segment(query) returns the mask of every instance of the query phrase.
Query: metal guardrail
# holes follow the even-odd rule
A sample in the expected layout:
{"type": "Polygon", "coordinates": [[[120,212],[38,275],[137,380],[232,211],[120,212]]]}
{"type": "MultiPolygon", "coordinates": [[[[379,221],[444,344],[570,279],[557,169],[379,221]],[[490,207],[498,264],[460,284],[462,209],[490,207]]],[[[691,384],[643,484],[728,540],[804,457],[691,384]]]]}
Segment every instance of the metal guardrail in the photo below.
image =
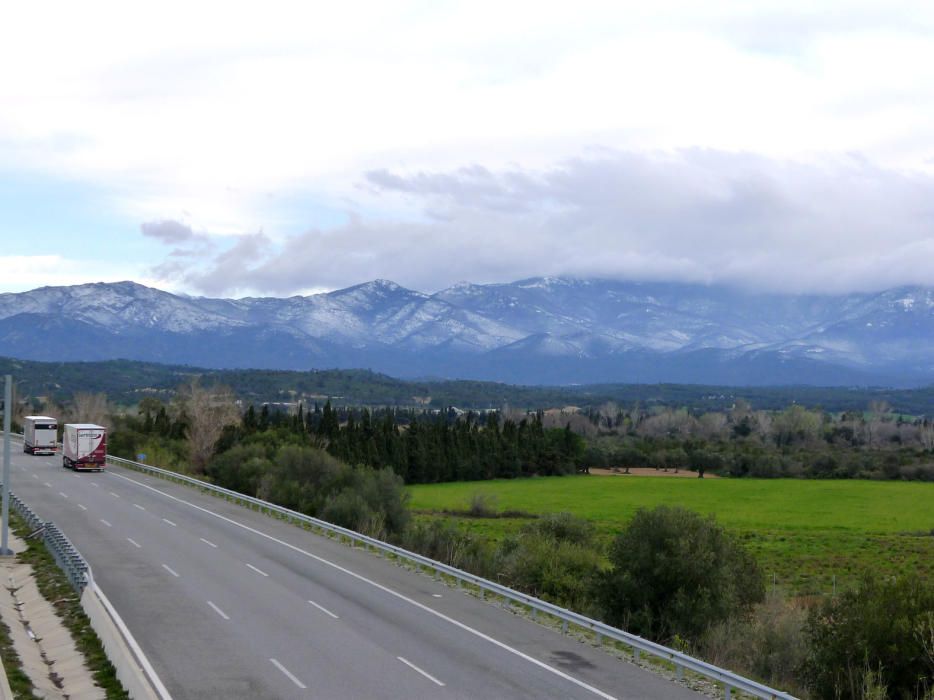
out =
{"type": "Polygon", "coordinates": [[[796,700],[793,696],[680,652],[537,598],[402,548],[284,507],[175,472],[117,457],[107,456],[110,462],[169,480],[189,485],[233,501],[246,504],[259,511],[291,522],[300,522],[320,531],[350,540],[352,546],[358,543],[415,565],[417,569],[424,567],[454,579],[459,587],[465,583],[478,587],[481,597],[488,592],[531,609],[533,618],[539,611],[562,621],[565,633],[571,624],[594,632],[600,642],[604,636],[631,647],[635,658],[642,652],[672,663],[680,679],[684,668],[723,684],[726,698],[730,698],[732,690],[737,690],[757,698],[769,700],[796,700]]]}
{"type": "Polygon", "coordinates": [[[90,567],[64,533],[51,521],[44,521],[21,499],[11,491],[9,497],[10,506],[22,517],[33,532],[42,532],[45,545],[80,597],[82,607],[90,619],[92,627],[100,639],[121,683],[130,692],[130,697],[142,700],[172,700],[170,695],[119,614],[95,582],[90,567]]]}
{"type": "Polygon", "coordinates": [[[30,529],[34,531],[42,530],[44,543],[58,565],[66,575],[75,591],[80,595],[88,584],[90,580],[90,574],[88,565],[78,551],[60,529],[51,521],[46,522],[37,516],[27,504],[11,492],[10,497],[11,506],[27,523],[30,529]]]}

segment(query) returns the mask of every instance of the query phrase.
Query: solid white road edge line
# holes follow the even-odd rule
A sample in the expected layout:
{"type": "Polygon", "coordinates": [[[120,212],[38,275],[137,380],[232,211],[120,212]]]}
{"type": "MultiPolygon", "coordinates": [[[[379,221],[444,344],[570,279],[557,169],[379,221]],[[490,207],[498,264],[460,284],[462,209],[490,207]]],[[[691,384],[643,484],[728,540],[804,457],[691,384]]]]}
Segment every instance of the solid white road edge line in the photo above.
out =
{"type": "Polygon", "coordinates": [[[162,700],[171,700],[172,697],[153,668],[125,623],[104,593],[96,583],[92,581],[92,592],[96,595],[118,629],[120,634],[143,669],[155,690],[158,697],[162,700]]]}
{"type": "Polygon", "coordinates": [[[283,666],[280,662],[273,658],[269,658],[270,662],[275,666],[290,680],[298,687],[301,689],[307,689],[307,686],[304,684],[296,677],[283,666]]]}
{"type": "Polygon", "coordinates": [[[614,697],[564,672],[526,654],[461,622],[387,587],[328,560],[268,534],[163,491],[136,480],[114,472],[109,472],[114,476],[129,481],[177,502],[181,503],[283,546],[333,568],[362,582],[366,583],[423,611],[447,622],[516,656],[590,692],[606,700],[618,700],[614,697]]]}
{"type": "Polygon", "coordinates": [[[436,684],[441,687],[445,687],[445,683],[444,683],[426,672],[401,656],[398,656],[397,659],[409,667],[436,684]]]}
{"type": "Polygon", "coordinates": [[[325,608],[319,604],[311,600],[308,600],[308,603],[315,607],[326,614],[335,619],[339,619],[338,615],[337,615],[325,608]]]}
{"type": "Polygon", "coordinates": [[[167,565],[166,564],[162,564],[161,566],[172,575],[175,577],[180,577],[178,576],[180,575],[167,565]]]}
{"type": "Polygon", "coordinates": [[[230,620],[230,617],[226,614],[216,605],[211,601],[207,601],[207,604],[220,616],[225,620],[230,620]]]}

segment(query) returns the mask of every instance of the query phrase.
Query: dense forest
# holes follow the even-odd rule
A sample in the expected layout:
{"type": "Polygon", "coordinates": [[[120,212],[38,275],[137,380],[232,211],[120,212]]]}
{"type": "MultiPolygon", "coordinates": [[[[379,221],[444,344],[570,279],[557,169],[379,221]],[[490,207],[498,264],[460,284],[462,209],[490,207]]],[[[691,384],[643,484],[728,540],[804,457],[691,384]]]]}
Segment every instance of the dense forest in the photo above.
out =
{"type": "Polygon", "coordinates": [[[217,370],[131,361],[47,363],[0,358],[0,374],[13,373],[18,396],[59,403],[68,402],[77,393],[106,393],[111,401],[125,407],[133,407],[147,396],[170,402],[179,386],[198,376],[204,385],[221,384],[228,386],[245,405],[271,403],[295,407],[299,401],[306,405],[329,400],[336,406],[458,408],[478,410],[498,409],[506,405],[534,411],[562,406],[595,407],[611,401],[626,406],[685,408],[694,411],[723,411],[742,399],[760,410],[779,410],[793,404],[835,412],[864,410],[871,401],[887,402],[896,413],[915,416],[934,416],[934,387],[895,390],[886,388],[790,386],[774,387],[751,387],[657,384],[613,384],[555,387],[519,386],[489,382],[454,380],[404,381],[366,370],[314,370],[305,372],[249,369],[217,370]]]}

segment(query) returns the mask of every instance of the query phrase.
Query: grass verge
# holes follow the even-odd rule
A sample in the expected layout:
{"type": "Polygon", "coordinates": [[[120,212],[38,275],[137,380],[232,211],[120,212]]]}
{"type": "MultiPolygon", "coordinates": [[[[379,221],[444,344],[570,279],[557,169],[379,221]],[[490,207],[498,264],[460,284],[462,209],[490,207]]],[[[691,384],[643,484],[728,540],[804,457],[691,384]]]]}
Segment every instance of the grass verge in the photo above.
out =
{"type": "MultiPolygon", "coordinates": [[[[20,561],[31,564],[37,586],[43,597],[51,603],[58,616],[71,633],[77,648],[82,654],[95,682],[105,691],[108,700],[128,700],[129,696],[116,676],[116,672],[109,660],[80,603],[80,599],[42,541],[31,539],[27,541],[27,550],[19,555],[20,561]]],[[[22,538],[29,534],[26,524],[15,513],[11,513],[10,524],[14,532],[22,538]]]]}
{"type": "Polygon", "coordinates": [[[34,687],[27,674],[22,670],[20,659],[13,645],[9,629],[6,624],[0,621],[0,656],[14,699],[18,700],[35,698],[34,687]]]}

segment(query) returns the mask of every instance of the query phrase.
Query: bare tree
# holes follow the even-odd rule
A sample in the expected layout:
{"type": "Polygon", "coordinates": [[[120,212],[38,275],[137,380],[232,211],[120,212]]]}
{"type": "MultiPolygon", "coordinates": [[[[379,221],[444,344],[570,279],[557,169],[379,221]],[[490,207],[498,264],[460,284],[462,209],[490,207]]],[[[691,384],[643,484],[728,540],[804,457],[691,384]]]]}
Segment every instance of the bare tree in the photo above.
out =
{"type": "Polygon", "coordinates": [[[822,415],[817,412],[809,411],[801,405],[795,404],[775,416],[773,420],[773,434],[778,444],[789,444],[799,440],[805,442],[815,439],[820,433],[823,421],[822,415]]]}
{"type": "Polygon", "coordinates": [[[934,423],[925,420],[919,427],[918,436],[919,442],[925,450],[930,450],[934,449],[934,423]]]}
{"type": "Polygon", "coordinates": [[[109,429],[112,427],[106,393],[97,393],[79,392],[74,395],[69,418],[72,422],[87,423],[101,425],[109,429]]]}
{"type": "Polygon", "coordinates": [[[196,377],[190,383],[180,387],[177,397],[178,401],[188,420],[188,444],[191,467],[194,473],[203,473],[206,465],[214,452],[214,448],[225,426],[236,423],[240,418],[234,394],[229,387],[217,385],[210,387],[202,387],[196,377]]]}
{"type": "Polygon", "coordinates": [[[654,437],[685,437],[689,435],[695,430],[696,420],[684,409],[671,410],[667,408],[644,420],[640,426],[639,433],[654,437]]]}
{"type": "Polygon", "coordinates": [[[621,414],[619,407],[615,402],[609,401],[600,406],[598,413],[600,420],[600,427],[610,430],[616,427],[619,421],[621,414]]]}
{"type": "Polygon", "coordinates": [[[702,415],[698,420],[698,431],[701,436],[708,440],[714,440],[721,439],[725,436],[727,425],[727,416],[719,412],[709,412],[702,415]]]}

